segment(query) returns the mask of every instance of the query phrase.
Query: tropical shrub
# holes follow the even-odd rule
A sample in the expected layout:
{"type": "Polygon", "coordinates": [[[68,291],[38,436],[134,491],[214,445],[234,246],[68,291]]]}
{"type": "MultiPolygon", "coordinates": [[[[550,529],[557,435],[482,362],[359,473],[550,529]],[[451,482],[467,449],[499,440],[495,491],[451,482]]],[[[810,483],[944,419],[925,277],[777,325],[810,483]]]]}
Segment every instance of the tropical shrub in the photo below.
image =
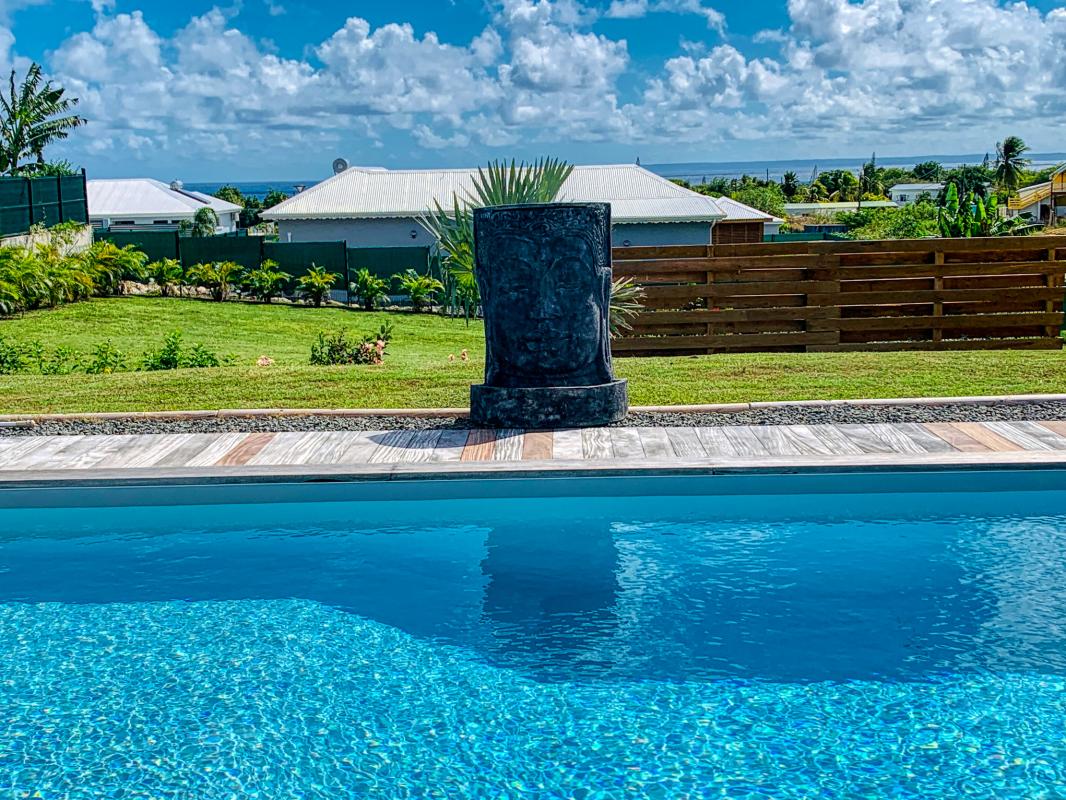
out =
{"type": "Polygon", "coordinates": [[[310,270],[297,281],[297,294],[308,303],[320,308],[328,298],[334,286],[341,276],[337,273],[328,272],[323,268],[312,263],[310,270]]]}
{"type": "Polygon", "coordinates": [[[242,270],[240,264],[230,261],[195,264],[188,269],[187,278],[190,282],[209,290],[213,299],[219,302],[225,301],[229,296],[232,283],[237,279],[242,270]]]}
{"type": "Polygon", "coordinates": [[[642,301],[645,295],[644,289],[628,278],[616,279],[612,284],[609,311],[609,328],[611,337],[616,337],[627,331],[632,329],[632,320],[644,309],[642,301]]]}
{"type": "Polygon", "coordinates": [[[277,261],[267,259],[257,268],[245,272],[241,282],[242,288],[250,295],[266,303],[270,303],[272,299],[283,294],[285,286],[292,276],[288,273],[279,270],[277,261]]]}
{"type": "Polygon", "coordinates": [[[159,289],[161,297],[170,297],[175,289],[180,289],[185,277],[184,269],[177,259],[166,258],[152,263],[147,266],[147,273],[159,289]]]}
{"type": "Polygon", "coordinates": [[[195,345],[187,350],[184,348],[182,332],[174,331],[166,335],[163,345],[159,350],[146,352],[142,358],[142,368],[147,371],[156,371],[189,368],[216,367],[221,365],[222,361],[217,355],[201,344],[195,345]]]}
{"type": "Polygon", "coordinates": [[[941,236],[948,238],[963,238],[1014,235],[1024,235],[1032,232],[1043,226],[1036,224],[1031,224],[1019,218],[1000,217],[998,213],[998,198],[994,195],[986,200],[973,191],[967,193],[964,200],[960,202],[958,189],[954,183],[948,183],[945,192],[945,200],[938,213],[938,220],[941,236]]]}
{"type": "Polygon", "coordinates": [[[219,222],[216,212],[211,208],[206,206],[197,210],[192,220],[183,220],[178,226],[179,234],[192,237],[204,238],[215,235],[219,222]]]}
{"type": "Polygon", "coordinates": [[[361,268],[355,274],[355,280],[350,283],[350,290],[365,310],[370,311],[381,301],[388,299],[388,282],[372,273],[366,268],[361,268]]]}
{"type": "Polygon", "coordinates": [[[363,336],[359,339],[351,338],[349,332],[341,330],[330,333],[320,332],[312,345],[310,363],[314,365],[324,366],[366,364],[375,365],[383,363],[387,346],[392,337],[392,326],[386,322],[376,333],[363,336]]]}
{"type": "Polygon", "coordinates": [[[27,360],[24,348],[14,342],[10,341],[2,335],[0,335],[0,374],[12,374],[26,370],[27,360]]]}
{"type": "Polygon", "coordinates": [[[420,312],[434,303],[438,293],[444,290],[444,283],[429,275],[421,275],[413,269],[409,269],[393,276],[403,294],[407,295],[415,313],[420,312]]]}
{"type": "Polygon", "coordinates": [[[85,269],[95,286],[95,294],[103,296],[121,294],[123,281],[143,281],[147,279],[146,265],[148,256],[131,245],[120,247],[109,241],[100,241],[93,244],[81,256],[85,269]]]}
{"type": "Polygon", "coordinates": [[[85,366],[85,371],[90,374],[110,374],[125,369],[126,363],[125,355],[115,347],[110,339],[94,347],[90,357],[85,366]]]}

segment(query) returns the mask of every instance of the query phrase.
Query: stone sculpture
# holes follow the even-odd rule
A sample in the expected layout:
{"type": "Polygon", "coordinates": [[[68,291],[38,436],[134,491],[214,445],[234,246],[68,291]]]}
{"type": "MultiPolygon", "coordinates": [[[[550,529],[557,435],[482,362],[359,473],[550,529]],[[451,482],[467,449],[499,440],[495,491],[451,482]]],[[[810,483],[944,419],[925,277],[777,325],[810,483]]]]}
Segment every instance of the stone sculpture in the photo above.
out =
{"type": "Polygon", "coordinates": [[[601,203],[545,204],[482,208],[474,211],[476,276],[481,295],[486,328],[486,362],[485,383],[471,388],[472,417],[477,423],[497,427],[538,428],[604,425],[623,418],[627,410],[627,382],[614,379],[611,363],[609,321],[611,282],[611,230],[609,205],[601,203]]]}

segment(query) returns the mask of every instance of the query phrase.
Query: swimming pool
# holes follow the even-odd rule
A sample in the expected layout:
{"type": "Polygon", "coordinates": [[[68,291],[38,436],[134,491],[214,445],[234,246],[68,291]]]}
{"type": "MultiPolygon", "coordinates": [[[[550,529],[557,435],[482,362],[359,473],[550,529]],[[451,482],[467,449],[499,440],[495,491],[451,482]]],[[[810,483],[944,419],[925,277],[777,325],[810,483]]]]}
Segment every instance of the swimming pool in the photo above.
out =
{"type": "Polygon", "coordinates": [[[25,493],[0,514],[0,796],[242,798],[680,798],[941,797],[1052,798],[1066,796],[1066,478],[1057,471],[712,478],[665,478],[341,486],[206,487],[25,493]]]}

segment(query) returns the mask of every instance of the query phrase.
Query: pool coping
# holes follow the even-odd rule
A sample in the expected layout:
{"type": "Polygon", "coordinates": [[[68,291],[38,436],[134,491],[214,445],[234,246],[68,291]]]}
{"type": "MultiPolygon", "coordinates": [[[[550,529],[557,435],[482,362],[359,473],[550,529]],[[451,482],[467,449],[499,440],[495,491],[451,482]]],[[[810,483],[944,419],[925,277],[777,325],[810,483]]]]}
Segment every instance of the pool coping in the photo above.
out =
{"type": "Polygon", "coordinates": [[[667,459],[529,461],[525,462],[395,463],[370,463],[364,464],[82,469],[0,472],[0,491],[8,489],[218,485],[301,483],[319,484],[520,479],[622,477],[685,477],[845,474],[859,472],[927,472],[997,470],[1066,470],[1066,451],[1014,451],[976,455],[969,453],[884,454],[794,457],[667,459]]]}
{"type": "MultiPolygon", "coordinates": [[[[469,408],[461,407],[442,408],[358,409],[308,409],[274,408],[130,412],[104,412],[28,414],[0,414],[0,424],[36,422],[150,420],[186,420],[269,417],[299,417],[322,416],[361,418],[368,417],[463,418],[469,417],[469,408]]],[[[951,405],[1013,405],[1048,402],[1066,402],[1066,394],[1021,394],[980,396],[844,399],[820,400],[770,401],[686,405],[630,406],[632,413],[688,414],[697,413],[735,413],[755,410],[851,407],[862,408],[885,406],[921,407],[951,405]]]]}

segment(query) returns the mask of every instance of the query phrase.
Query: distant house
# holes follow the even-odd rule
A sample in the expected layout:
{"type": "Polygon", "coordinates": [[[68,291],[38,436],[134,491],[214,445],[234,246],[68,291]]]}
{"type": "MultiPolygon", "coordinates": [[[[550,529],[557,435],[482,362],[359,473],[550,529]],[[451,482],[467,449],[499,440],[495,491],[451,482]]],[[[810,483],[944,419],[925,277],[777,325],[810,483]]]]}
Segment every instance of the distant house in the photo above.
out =
{"type": "Polygon", "coordinates": [[[1051,223],[1058,219],[1066,219],[1066,164],[1053,173],[1049,181],[1019,189],[1016,196],[1008,200],[1007,215],[1014,217],[1026,216],[1036,222],[1051,223]]]}
{"type": "MultiPolygon", "coordinates": [[[[786,214],[791,217],[796,216],[822,216],[831,217],[840,212],[852,212],[858,209],[859,203],[855,201],[848,202],[821,202],[785,203],[786,214]]],[[[863,201],[861,204],[862,208],[898,208],[897,202],[889,201],[863,201]]]]}
{"type": "Polygon", "coordinates": [[[183,221],[192,221],[197,211],[205,207],[213,208],[218,218],[217,234],[235,232],[241,207],[205,194],[184,189],[180,181],[168,184],[152,179],[96,179],[87,181],[88,206],[90,222],[94,228],[107,228],[118,231],[176,230],[183,221]]]}
{"type": "Polygon", "coordinates": [[[767,235],[778,235],[784,220],[727,197],[716,198],[716,202],[726,216],[715,225],[713,237],[715,244],[748,243],[762,243],[767,235]]]}
{"type": "MultiPolygon", "coordinates": [[[[432,170],[388,170],[380,168],[351,167],[263,212],[262,218],[277,222],[281,242],[346,241],[350,248],[430,247],[434,240],[418,221],[437,202],[449,208],[456,193],[462,199],[472,190],[474,169],[432,170]]],[[[619,246],[710,244],[715,225],[729,216],[715,199],[690,191],[636,165],[576,166],[561,190],[559,200],[579,202],[607,202],[611,204],[614,245],[619,246]]]]}
{"type": "Polygon", "coordinates": [[[937,198],[945,185],[941,183],[911,183],[907,184],[896,184],[889,189],[889,198],[898,205],[909,205],[926,196],[933,200],[937,198]]]}

